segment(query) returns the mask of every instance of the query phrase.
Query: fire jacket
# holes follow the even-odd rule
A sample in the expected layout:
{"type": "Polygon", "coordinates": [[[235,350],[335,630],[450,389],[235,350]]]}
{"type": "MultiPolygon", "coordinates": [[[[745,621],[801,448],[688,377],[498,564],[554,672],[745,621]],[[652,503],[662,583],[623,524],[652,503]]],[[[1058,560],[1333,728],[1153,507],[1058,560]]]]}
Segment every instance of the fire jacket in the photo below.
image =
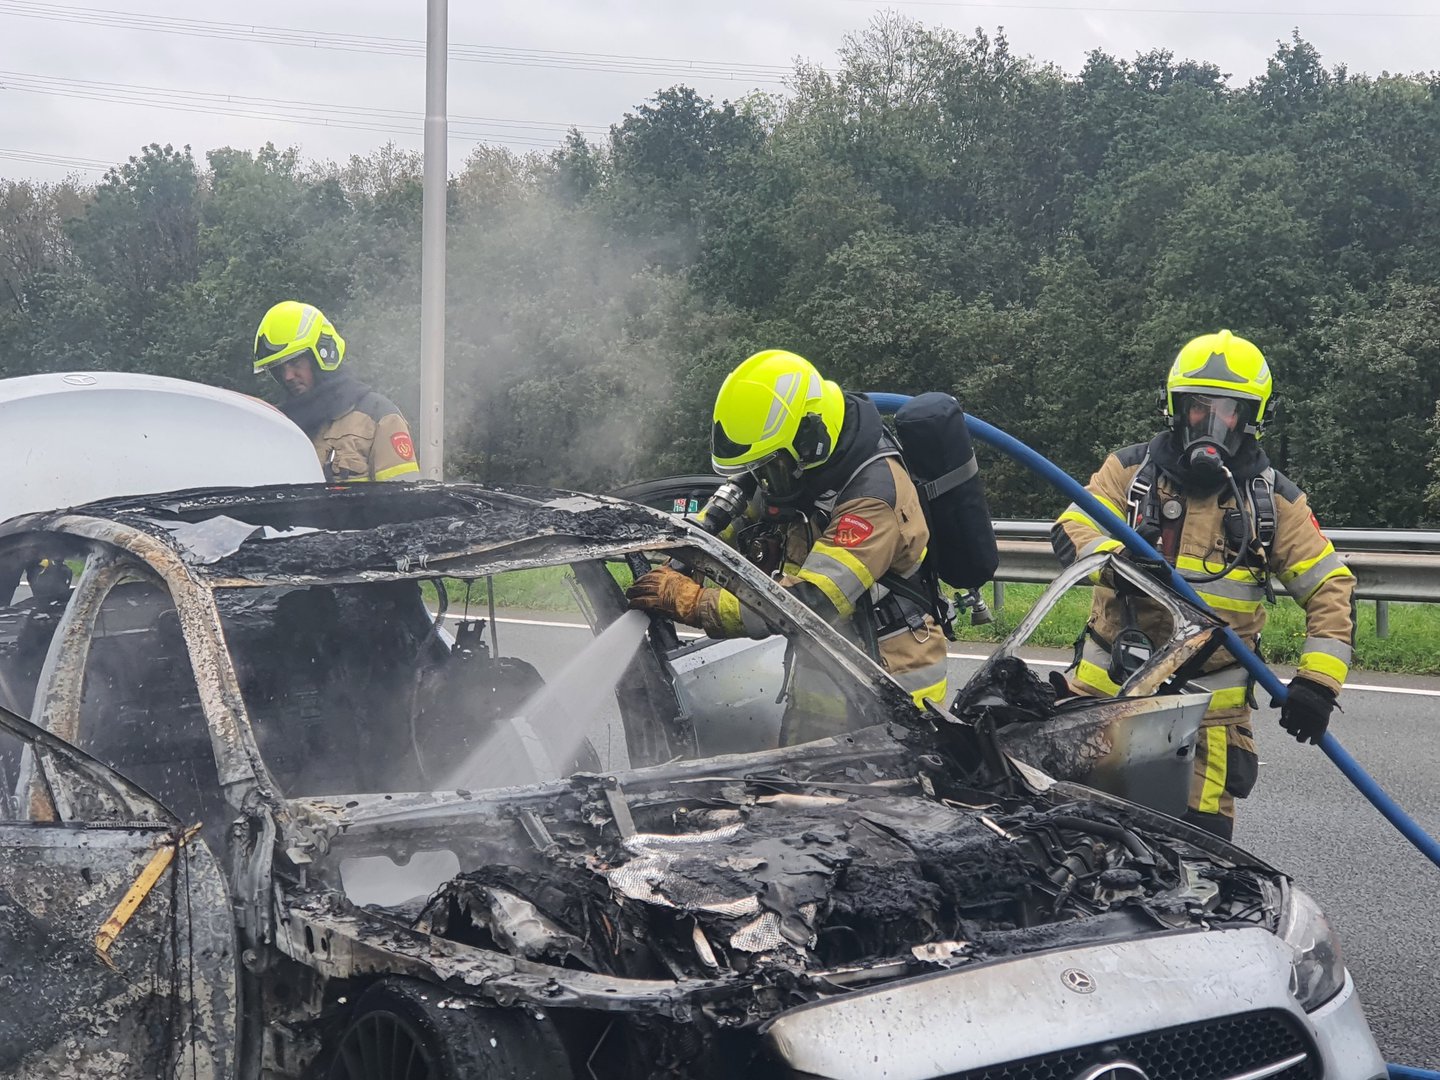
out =
{"type": "MultiPolygon", "coordinates": [[[[1347,676],[1352,653],[1351,598],[1356,581],[1311,513],[1306,495],[1282,473],[1268,468],[1264,473],[1271,483],[1275,515],[1274,538],[1268,552],[1255,543],[1236,568],[1217,580],[1198,581],[1224,567],[1229,558],[1224,517],[1235,501],[1228,488],[1207,496],[1187,495],[1175,478],[1162,469],[1155,473],[1154,498],[1178,501],[1181,508],[1177,537],[1166,536],[1165,554],[1206,603],[1249,645],[1254,648],[1266,619],[1266,577],[1273,578],[1305,609],[1307,634],[1299,661],[1299,673],[1338,692],[1347,676]]],[[[1154,443],[1127,447],[1110,455],[1091,479],[1086,490],[1133,526],[1141,509],[1133,503],[1133,480],[1154,443]]],[[[1121,549],[1122,543],[1107,536],[1077,505],[1071,504],[1052,528],[1052,543],[1063,564],[1094,552],[1121,549]]],[[[1095,588],[1089,627],[1102,640],[1111,643],[1126,625],[1125,605],[1115,590],[1102,583],[1095,588]]],[[[1156,605],[1140,599],[1133,604],[1137,627],[1157,642],[1169,637],[1169,619],[1156,605]]],[[[1247,714],[1243,684],[1215,693],[1207,723],[1229,714],[1247,714]]],[[[1223,648],[1208,660],[1205,671],[1217,671],[1237,663],[1223,648]]],[[[1082,682],[1097,685],[1088,675],[1084,659],[1077,673],[1082,682]]],[[[1252,504],[1247,509],[1253,538],[1255,515],[1252,504]]]]}
{"type": "Polygon", "coordinates": [[[339,482],[358,482],[419,479],[419,469],[411,436],[405,420],[395,405],[378,392],[369,391],[346,413],[325,423],[311,438],[329,479],[339,482]]]}
{"type": "MultiPolygon", "coordinates": [[[[854,640],[862,638],[854,620],[869,618],[878,640],[880,661],[920,706],[925,699],[942,701],[946,691],[946,638],[933,619],[911,602],[889,592],[878,580],[891,571],[921,587],[918,572],[929,537],[919,494],[871,402],[855,395],[847,395],[846,417],[835,453],[812,484],[828,475],[833,487],[815,492],[806,515],[783,528],[780,584],[854,640]]],[[[698,612],[702,628],[714,637],[767,636],[771,630],[732,593],[712,586],[703,591],[698,612]]]]}

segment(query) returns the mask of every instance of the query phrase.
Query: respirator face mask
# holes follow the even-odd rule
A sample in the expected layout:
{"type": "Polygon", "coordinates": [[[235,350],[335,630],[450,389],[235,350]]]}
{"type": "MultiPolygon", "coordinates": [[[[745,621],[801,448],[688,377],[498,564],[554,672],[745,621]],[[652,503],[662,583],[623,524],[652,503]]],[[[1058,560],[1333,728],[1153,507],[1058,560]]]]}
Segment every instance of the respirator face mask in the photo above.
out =
{"type": "Polygon", "coordinates": [[[1193,471],[1219,473],[1226,462],[1238,453],[1246,436],[1256,434],[1255,416],[1256,403],[1247,399],[1204,393],[1181,393],[1176,395],[1175,427],[1180,437],[1182,462],[1193,471]]]}

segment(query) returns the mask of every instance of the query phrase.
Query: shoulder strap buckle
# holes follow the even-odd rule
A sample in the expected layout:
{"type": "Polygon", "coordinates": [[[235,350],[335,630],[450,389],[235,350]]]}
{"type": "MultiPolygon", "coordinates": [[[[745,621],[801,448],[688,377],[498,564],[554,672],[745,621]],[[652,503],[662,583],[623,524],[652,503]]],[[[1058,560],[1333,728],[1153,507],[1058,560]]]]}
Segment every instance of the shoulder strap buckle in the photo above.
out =
{"type": "Polygon", "coordinates": [[[964,464],[941,475],[932,480],[916,486],[925,499],[932,502],[944,494],[961,485],[978,474],[978,462],[973,453],[964,464]]]}
{"type": "Polygon", "coordinates": [[[1150,500],[1150,496],[1155,482],[1156,472],[1148,450],[1132,478],[1127,495],[1127,508],[1128,518],[1127,522],[1132,528],[1144,522],[1146,517],[1146,505],[1150,500]]]}
{"type": "Polygon", "coordinates": [[[1273,469],[1267,469],[1250,480],[1249,491],[1255,517],[1256,537],[1265,553],[1270,561],[1277,530],[1277,517],[1273,491],[1273,469]]]}

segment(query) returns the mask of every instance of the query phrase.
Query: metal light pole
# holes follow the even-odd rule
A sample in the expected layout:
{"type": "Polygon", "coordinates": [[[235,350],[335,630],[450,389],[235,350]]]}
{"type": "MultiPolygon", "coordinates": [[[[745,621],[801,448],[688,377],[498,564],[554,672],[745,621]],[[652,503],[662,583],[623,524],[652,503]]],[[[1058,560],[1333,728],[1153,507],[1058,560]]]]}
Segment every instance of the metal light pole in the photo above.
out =
{"type": "Polygon", "coordinates": [[[422,224],[420,399],[418,458],[423,478],[443,480],[444,452],[444,358],[446,267],[447,133],[447,106],[448,0],[427,0],[426,101],[424,140],[422,224]]]}

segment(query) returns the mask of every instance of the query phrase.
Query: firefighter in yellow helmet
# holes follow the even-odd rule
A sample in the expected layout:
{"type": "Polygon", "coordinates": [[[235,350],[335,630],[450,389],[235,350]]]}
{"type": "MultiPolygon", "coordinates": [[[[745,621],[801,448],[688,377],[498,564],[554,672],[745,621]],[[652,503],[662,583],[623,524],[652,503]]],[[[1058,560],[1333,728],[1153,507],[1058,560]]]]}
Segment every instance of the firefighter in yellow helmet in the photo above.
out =
{"type": "MultiPolygon", "coordinates": [[[[726,378],[715,399],[711,464],[720,475],[750,481],[756,494],[740,525],[773,526],[776,571],[783,586],[862,645],[870,641],[879,660],[916,701],[942,701],[946,690],[946,637],[926,606],[920,569],[929,534],[916,488],[873,403],[826,380],[806,359],[785,350],[767,350],[749,357],[726,378]]],[[[701,628],[714,637],[764,637],[771,631],[729,591],[701,585],[679,570],[664,567],[642,576],[628,592],[633,607],[701,628]]],[[[844,731],[847,722],[834,694],[826,695],[819,674],[798,671],[781,741],[794,743],[844,731]]],[[[736,525],[720,535],[733,541],[736,525]]]]}
{"type": "MultiPolygon", "coordinates": [[[[1166,390],[1168,429],[1147,442],[1111,453],[1086,488],[1135,529],[1190,581],[1203,600],[1252,648],[1257,644],[1276,581],[1306,610],[1307,635],[1279,722],[1298,741],[1320,742],[1351,662],[1353,577],[1311,513],[1306,496],[1293,482],[1272,467],[1259,442],[1272,392],[1271,372],[1258,347],[1223,329],[1194,339],[1181,348],[1168,374],[1166,390]]],[[[1234,799],[1247,797],[1257,778],[1258,764],[1251,725],[1252,685],[1246,671],[1222,649],[1210,658],[1198,683],[1213,694],[1199,737],[1187,819],[1224,838],[1233,834],[1234,799]]],[[[1154,642],[1168,637],[1168,618],[1152,603],[1102,584],[1095,588],[1090,618],[1066,681],[1073,690],[1084,694],[1112,695],[1127,676],[1123,652],[1112,648],[1120,635],[1137,631],[1154,642]]],[[[1097,551],[1122,549],[1073,503],[1054,523],[1051,541],[1062,564],[1097,551]]]]}
{"type": "Polygon", "coordinates": [[[288,299],[269,308],[257,329],[253,349],[255,373],[268,372],[285,388],[288,398],[279,408],[311,438],[328,479],[337,482],[358,482],[419,479],[413,442],[406,421],[394,403],[348,372],[339,370],[346,355],[345,341],[317,307],[288,299]]]}

